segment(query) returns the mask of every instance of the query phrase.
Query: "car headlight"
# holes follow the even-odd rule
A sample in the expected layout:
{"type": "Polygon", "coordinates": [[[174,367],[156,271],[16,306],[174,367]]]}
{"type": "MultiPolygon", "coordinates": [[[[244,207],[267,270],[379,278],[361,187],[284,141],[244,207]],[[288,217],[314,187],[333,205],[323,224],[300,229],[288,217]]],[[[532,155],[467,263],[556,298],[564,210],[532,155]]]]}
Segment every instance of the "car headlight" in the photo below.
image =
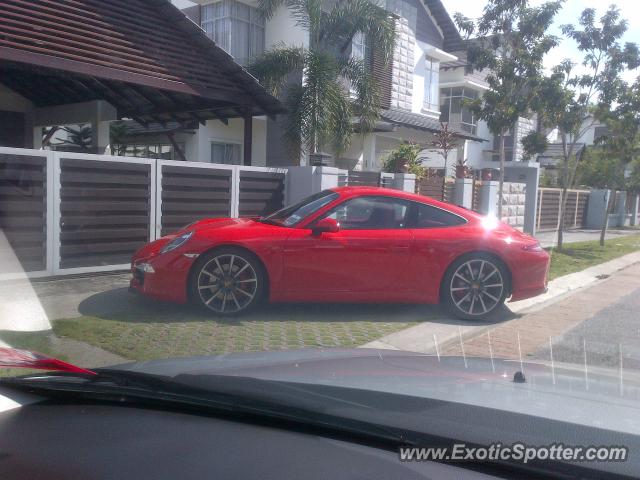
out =
{"type": "Polygon", "coordinates": [[[193,234],[193,231],[189,231],[175,238],[166,244],[161,248],[160,253],[163,254],[171,251],[183,245],[190,239],[193,234]]]}
{"type": "Polygon", "coordinates": [[[537,242],[536,243],[528,244],[523,246],[522,249],[526,251],[533,252],[541,252],[543,251],[543,247],[537,242]]]}

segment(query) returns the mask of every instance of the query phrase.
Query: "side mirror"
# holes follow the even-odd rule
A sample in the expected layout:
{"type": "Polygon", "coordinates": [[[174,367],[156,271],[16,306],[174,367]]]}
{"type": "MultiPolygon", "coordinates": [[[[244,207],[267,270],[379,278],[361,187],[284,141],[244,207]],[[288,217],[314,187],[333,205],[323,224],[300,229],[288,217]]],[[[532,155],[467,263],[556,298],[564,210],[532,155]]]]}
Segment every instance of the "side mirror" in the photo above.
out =
{"type": "Polygon", "coordinates": [[[340,228],[339,223],[335,219],[329,218],[323,218],[316,223],[312,228],[312,235],[318,236],[325,232],[330,233],[334,233],[339,232],[340,228]]]}

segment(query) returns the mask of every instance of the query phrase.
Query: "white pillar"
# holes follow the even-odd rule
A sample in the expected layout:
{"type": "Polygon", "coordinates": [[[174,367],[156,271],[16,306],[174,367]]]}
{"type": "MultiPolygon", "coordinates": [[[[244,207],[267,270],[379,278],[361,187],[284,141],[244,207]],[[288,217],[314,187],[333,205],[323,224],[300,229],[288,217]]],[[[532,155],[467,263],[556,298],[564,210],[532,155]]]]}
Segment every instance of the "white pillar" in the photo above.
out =
{"type": "Polygon", "coordinates": [[[525,233],[529,233],[531,235],[535,235],[536,231],[536,220],[538,203],[537,202],[537,196],[539,184],[539,168],[532,168],[527,169],[526,178],[525,203],[525,215],[523,229],[525,233]]]}
{"type": "Polygon", "coordinates": [[[110,121],[96,121],[92,123],[92,148],[96,154],[104,154],[106,148],[110,143],[110,121]]]}
{"type": "Polygon", "coordinates": [[[473,179],[462,178],[462,179],[457,178],[455,181],[454,200],[454,204],[467,208],[471,209],[473,205],[473,179]]]}
{"type": "Polygon", "coordinates": [[[640,195],[637,194],[632,197],[632,203],[630,207],[631,215],[630,225],[635,227],[638,223],[638,217],[640,205],[640,195]]]}
{"type": "Polygon", "coordinates": [[[591,191],[589,195],[587,209],[586,228],[593,229],[599,229],[601,228],[604,216],[607,209],[609,198],[611,194],[611,190],[606,190],[599,189],[591,191]]]}
{"type": "Polygon", "coordinates": [[[416,176],[413,174],[395,173],[393,181],[393,188],[399,190],[405,191],[406,192],[415,193],[416,176]]]}
{"type": "Polygon", "coordinates": [[[346,170],[339,169],[334,167],[304,166],[288,167],[286,190],[287,191],[285,197],[289,205],[296,203],[308,196],[326,189],[334,188],[338,186],[340,176],[347,174],[346,170]]]}
{"type": "Polygon", "coordinates": [[[496,215],[497,213],[498,190],[499,182],[497,181],[483,181],[480,188],[480,206],[479,208],[480,212],[486,215],[496,215]]]}
{"type": "Polygon", "coordinates": [[[376,134],[369,134],[363,138],[362,170],[368,171],[372,171],[377,170],[376,159],[376,134]]]}
{"type": "Polygon", "coordinates": [[[617,226],[621,227],[625,226],[626,222],[627,214],[626,202],[627,198],[627,191],[619,191],[615,193],[617,194],[616,201],[616,206],[615,213],[617,220],[617,226]]]}

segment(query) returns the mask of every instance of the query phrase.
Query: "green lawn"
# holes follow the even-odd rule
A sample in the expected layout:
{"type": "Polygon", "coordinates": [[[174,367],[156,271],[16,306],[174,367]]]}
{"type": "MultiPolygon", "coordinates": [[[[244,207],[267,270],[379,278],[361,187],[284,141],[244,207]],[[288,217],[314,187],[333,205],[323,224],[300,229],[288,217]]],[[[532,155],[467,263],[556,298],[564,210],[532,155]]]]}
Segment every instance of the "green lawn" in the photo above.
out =
{"type": "Polygon", "coordinates": [[[640,250],[640,235],[631,235],[607,240],[604,247],[600,247],[598,241],[592,241],[573,243],[567,244],[562,253],[554,249],[550,250],[551,258],[550,279],[552,279],[590,267],[613,259],[635,251],[640,250]]]}
{"type": "Polygon", "coordinates": [[[428,319],[434,314],[431,307],[405,306],[312,305],[270,306],[259,312],[236,318],[217,318],[190,306],[161,304],[134,298],[126,311],[102,317],[88,316],[54,321],[53,330],[56,335],[82,341],[129,359],[142,360],[171,357],[217,354],[236,351],[255,351],[317,347],[351,347],[360,345],[428,319]]]}

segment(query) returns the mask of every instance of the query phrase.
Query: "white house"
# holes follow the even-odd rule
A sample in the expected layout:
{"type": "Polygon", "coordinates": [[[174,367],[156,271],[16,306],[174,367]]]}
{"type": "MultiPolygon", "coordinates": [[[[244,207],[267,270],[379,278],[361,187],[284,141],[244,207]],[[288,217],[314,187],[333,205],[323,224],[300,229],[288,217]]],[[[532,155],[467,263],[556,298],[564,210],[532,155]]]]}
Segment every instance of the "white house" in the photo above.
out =
{"type": "MultiPolygon", "coordinates": [[[[389,73],[390,81],[385,83],[386,90],[382,94],[385,109],[375,132],[364,137],[356,135],[350,149],[332,160],[333,165],[349,169],[368,170],[379,170],[386,154],[403,139],[426,144],[433,138],[431,134],[439,129],[442,85],[441,75],[447,62],[455,62],[459,57],[451,52],[464,51],[464,44],[456,28],[440,0],[378,0],[379,4],[397,16],[398,39],[389,73]]],[[[248,59],[277,44],[308,46],[310,37],[307,31],[298,26],[288,10],[282,6],[267,22],[261,17],[255,0],[193,0],[194,5],[182,11],[197,24],[221,47],[233,56],[241,64],[246,64],[248,59]]],[[[203,125],[194,124],[188,127],[175,125],[157,125],[145,132],[134,129],[133,144],[140,151],[145,150],[145,141],[154,149],[164,149],[166,157],[175,155],[165,139],[167,131],[171,131],[178,145],[183,146],[185,155],[189,160],[208,161],[219,163],[241,163],[243,158],[242,145],[244,122],[243,118],[210,120],[203,125]]],[[[305,163],[308,159],[293,157],[285,147],[277,121],[263,117],[254,117],[251,128],[253,143],[251,158],[252,165],[278,166],[305,163]]],[[[460,129],[461,136],[469,140],[469,144],[480,140],[476,133],[467,129],[460,129]]],[[[352,50],[354,55],[364,56],[366,47],[356,39],[352,50]]],[[[425,152],[425,159],[431,155],[425,152]]]]}
{"type": "MultiPolygon", "coordinates": [[[[547,149],[543,153],[538,155],[537,160],[539,161],[541,169],[548,177],[557,179],[560,174],[559,167],[563,159],[563,148],[560,136],[557,128],[550,131],[546,137],[549,143],[547,149]]],[[[583,123],[580,129],[582,135],[577,139],[577,143],[574,149],[574,155],[579,155],[582,150],[585,146],[591,146],[595,145],[598,139],[607,134],[608,127],[590,116],[583,123]]]]}

